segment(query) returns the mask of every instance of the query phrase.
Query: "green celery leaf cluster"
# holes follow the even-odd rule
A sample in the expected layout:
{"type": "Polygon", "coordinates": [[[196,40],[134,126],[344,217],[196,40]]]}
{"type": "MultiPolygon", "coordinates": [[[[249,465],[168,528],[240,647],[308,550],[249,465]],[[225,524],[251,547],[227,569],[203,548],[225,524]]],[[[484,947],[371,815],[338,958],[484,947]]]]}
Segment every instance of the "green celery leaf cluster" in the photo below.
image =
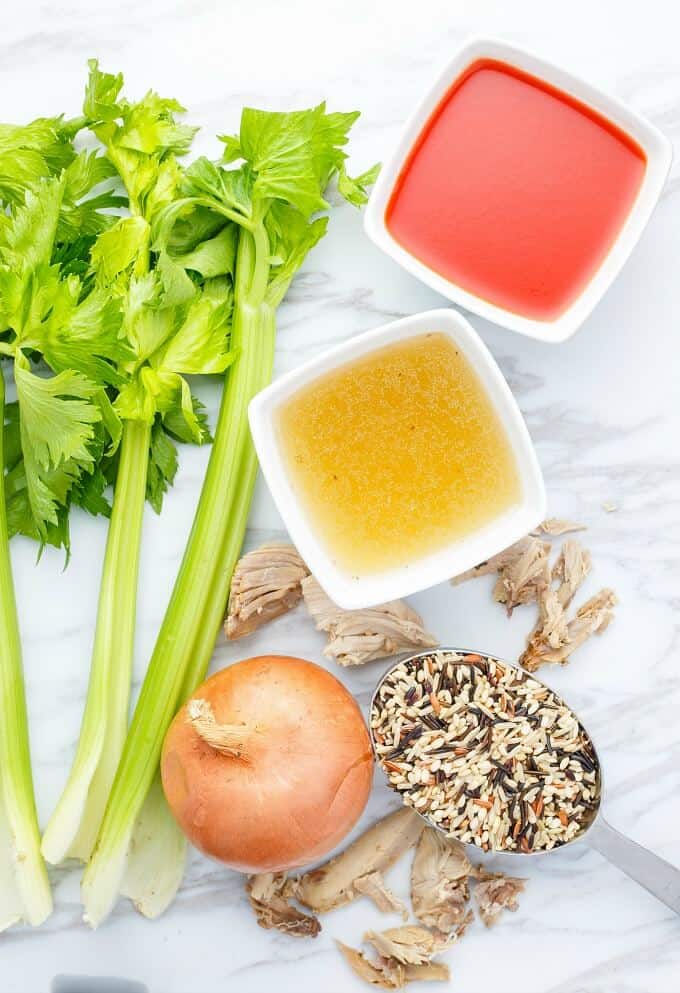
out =
{"type": "Polygon", "coordinates": [[[68,514],[76,482],[81,493],[81,477],[94,475],[100,454],[118,439],[119,427],[106,391],[124,382],[118,365],[129,351],[121,336],[122,314],[117,302],[75,271],[65,272],[60,261],[71,248],[71,259],[84,230],[105,229],[112,221],[100,205],[110,194],[89,197],[90,190],[112,176],[109,168],[94,163],[98,156],[84,152],[73,156],[59,175],[42,177],[24,190],[21,202],[8,201],[0,234],[0,353],[11,361],[17,397],[15,412],[6,418],[5,490],[10,535],[19,532],[42,542],[69,547],[68,514]],[[14,432],[21,445],[16,453],[9,439],[14,432]]]}

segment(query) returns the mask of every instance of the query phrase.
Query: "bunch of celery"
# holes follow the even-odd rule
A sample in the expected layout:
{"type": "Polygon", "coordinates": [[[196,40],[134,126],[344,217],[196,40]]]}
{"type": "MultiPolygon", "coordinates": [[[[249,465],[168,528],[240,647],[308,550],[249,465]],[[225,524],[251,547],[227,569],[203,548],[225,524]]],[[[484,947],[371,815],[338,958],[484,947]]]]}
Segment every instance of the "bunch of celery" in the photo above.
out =
{"type": "Polygon", "coordinates": [[[122,314],[121,354],[117,366],[122,380],[113,407],[123,426],[117,461],[114,497],[103,568],[88,694],[77,751],[66,787],[45,832],[41,849],[49,862],[58,863],[68,856],[88,860],[99,828],[125,738],[133,657],[138,571],[143,511],[146,493],[157,508],[176,467],[176,452],[172,436],[201,443],[207,436],[201,412],[184,377],[188,374],[223,373],[229,364],[228,335],[232,303],[231,283],[220,272],[231,267],[234,250],[233,239],[219,236],[181,259],[173,258],[165,245],[151,245],[152,225],[176,205],[185,175],[176,158],[188,152],[195,130],[175,120],[183,107],[152,92],[133,104],[120,97],[123,77],[102,73],[92,61],[83,110],[84,117],[123,184],[129,200],[129,212],[99,236],[91,251],[95,283],[119,303],[122,314]]]}
{"type": "Polygon", "coordinates": [[[374,180],[374,170],[352,181],[345,172],[343,147],[357,114],[329,114],[322,106],[289,114],[244,109],[238,136],[225,137],[223,162],[216,164],[202,157],[189,167],[180,181],[179,196],[160,210],[152,222],[152,248],[189,269],[195,257],[211,256],[216,246],[233,245],[235,252],[223,261],[222,275],[234,286],[231,349],[234,361],[227,375],[209,464],[191,534],[127,737],[97,840],[83,879],[83,896],[87,918],[94,927],[109,913],[120,890],[131,897],[146,914],[156,915],[170,902],[182,875],[183,846],[159,788],[157,769],[163,738],[176,710],[206,672],[223,615],[233,568],[242,544],[257,468],[247,422],[247,403],[272,377],[276,310],[307,253],[325,233],[328,218],[313,216],[329,207],[322,195],[332,175],[337,175],[340,194],[357,205],[365,201],[365,187],[374,180]]]}
{"type": "Polygon", "coordinates": [[[6,406],[4,374],[0,371],[0,464],[5,468],[4,484],[0,491],[0,930],[17,921],[39,924],[51,911],[51,894],[41,854],[32,782],[19,631],[9,552],[9,537],[17,532],[69,549],[68,510],[73,500],[90,507],[98,501],[97,463],[105,449],[115,447],[118,432],[106,389],[120,380],[115,366],[121,355],[118,306],[77,273],[89,267],[89,249],[96,236],[112,222],[101,208],[120,206],[120,199],[109,191],[94,195],[91,191],[112,174],[111,166],[93,152],[76,155],[71,142],[79,124],[66,125],[59,119],[41,119],[25,127],[0,125],[0,356],[11,362],[18,400],[6,406]],[[41,357],[48,369],[33,366],[41,357]]]}

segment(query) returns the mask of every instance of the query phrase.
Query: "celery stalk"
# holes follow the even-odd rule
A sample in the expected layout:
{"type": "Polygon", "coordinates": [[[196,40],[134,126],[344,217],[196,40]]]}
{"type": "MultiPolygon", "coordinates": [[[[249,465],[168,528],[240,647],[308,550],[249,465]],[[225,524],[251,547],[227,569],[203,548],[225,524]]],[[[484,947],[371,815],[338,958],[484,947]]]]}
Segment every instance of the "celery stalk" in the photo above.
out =
{"type": "MultiPolygon", "coordinates": [[[[87,921],[95,928],[109,913],[125,880],[130,844],[156,773],[165,733],[182,700],[189,678],[201,678],[207,667],[223,615],[230,579],[241,547],[256,475],[256,462],[247,420],[248,402],[270,381],[273,362],[275,334],[274,308],[265,300],[269,270],[269,246],[263,224],[253,230],[240,229],[237,262],[235,304],[231,346],[238,357],[228,372],[209,463],[190,537],[132,720],[93,855],[83,876],[82,893],[87,921]]],[[[167,867],[173,881],[177,878],[174,867],[167,867]]]]}
{"type": "Polygon", "coordinates": [[[168,451],[175,453],[166,420],[172,415],[183,420],[185,435],[200,443],[205,439],[184,374],[220,373],[231,361],[226,352],[231,287],[225,277],[217,288],[213,282],[206,294],[168,254],[151,250],[151,221],[160,204],[173,203],[183,172],[175,157],[187,152],[195,130],[175,121],[180,105],[150,92],[139,102],[118,101],[123,77],[104,73],[91,61],[85,103],[89,126],[104,147],[128,194],[129,216],[121,217],[100,235],[90,251],[94,281],[120,305],[120,339],[125,346],[117,364],[120,383],[112,407],[124,424],[113,505],[103,569],[88,695],[75,758],[66,786],[43,839],[43,853],[54,864],[72,856],[88,861],[96,840],[126,736],[133,653],[141,527],[148,483],[149,499],[157,509],[174,472],[168,451]],[[166,432],[164,457],[159,460],[151,440],[166,432]]]}
{"type": "MultiPolygon", "coordinates": [[[[353,179],[346,174],[344,145],[358,113],[327,113],[324,102],[307,110],[286,113],[244,108],[238,135],[225,135],[224,166],[200,157],[184,173],[180,199],[161,210],[151,230],[154,249],[163,250],[186,241],[187,228],[194,219],[205,223],[206,211],[228,221],[237,240],[236,259],[221,259],[226,273],[234,279],[234,305],[230,349],[235,361],[228,373],[209,464],[190,537],[132,721],[94,852],[83,878],[82,894],[88,921],[96,927],[110,911],[121,889],[144,914],[157,915],[171,900],[180,880],[185,850],[159,788],[158,765],[164,736],[177,709],[205,675],[225,608],[233,570],[241,549],[258,466],[246,420],[250,399],[269,382],[273,364],[276,309],[308,252],[326,233],[327,217],[314,216],[330,207],[323,195],[331,176],[336,175],[340,195],[358,207],[367,200],[367,190],[377,174],[377,166],[353,179]],[[160,872],[151,866],[161,866],[161,850],[168,854],[160,872]]],[[[195,263],[198,251],[192,249],[184,258],[195,263]]]]}
{"type": "MultiPolygon", "coordinates": [[[[181,883],[186,859],[186,840],[168,808],[157,772],[133,830],[127,864],[120,890],[121,894],[131,899],[137,910],[145,916],[156,918],[170,905],[181,883]]],[[[240,471],[241,485],[232,512],[233,527],[228,531],[228,546],[216,558],[218,570],[213,579],[217,590],[214,600],[208,599],[187,668],[179,703],[186,700],[205,677],[214,648],[217,631],[221,625],[232,573],[244,538],[248,514],[257,473],[257,461],[253,446],[249,444],[240,471]]]]}
{"type": "MultiPolygon", "coordinates": [[[[0,486],[0,932],[19,920],[36,926],[48,917],[52,909],[51,892],[44,863],[40,851],[40,838],[33,790],[19,630],[11,566],[5,505],[4,486],[0,486]]],[[[4,379],[0,371],[0,465],[3,465],[4,379]]]]}
{"type": "MultiPolygon", "coordinates": [[[[131,899],[137,910],[145,916],[155,918],[165,911],[172,901],[181,883],[185,864],[187,843],[165,801],[158,772],[133,830],[125,875],[120,890],[121,894],[131,899]]],[[[232,573],[243,541],[257,470],[257,460],[251,444],[247,450],[240,470],[242,483],[232,513],[232,519],[235,523],[228,536],[229,547],[222,550],[216,561],[222,567],[213,580],[219,588],[214,600],[208,601],[187,668],[183,688],[180,694],[180,704],[188,698],[205,677],[215,645],[216,628],[221,626],[232,573]]]]}
{"type": "Polygon", "coordinates": [[[76,755],[66,786],[43,837],[42,850],[47,861],[57,864],[69,856],[87,861],[93,848],[126,736],[131,676],[133,662],[138,573],[151,427],[143,421],[124,421],[114,499],[103,566],[88,694],[76,755]]]}

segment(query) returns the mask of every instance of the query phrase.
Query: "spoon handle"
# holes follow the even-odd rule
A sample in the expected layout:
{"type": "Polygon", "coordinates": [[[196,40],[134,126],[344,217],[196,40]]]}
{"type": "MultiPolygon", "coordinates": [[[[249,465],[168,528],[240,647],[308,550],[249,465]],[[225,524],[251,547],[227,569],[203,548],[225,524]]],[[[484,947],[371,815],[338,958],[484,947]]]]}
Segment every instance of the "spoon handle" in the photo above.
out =
{"type": "Polygon", "coordinates": [[[600,815],[587,833],[586,841],[606,858],[676,913],[680,915],[680,870],[652,852],[633,841],[610,826],[600,815]]]}

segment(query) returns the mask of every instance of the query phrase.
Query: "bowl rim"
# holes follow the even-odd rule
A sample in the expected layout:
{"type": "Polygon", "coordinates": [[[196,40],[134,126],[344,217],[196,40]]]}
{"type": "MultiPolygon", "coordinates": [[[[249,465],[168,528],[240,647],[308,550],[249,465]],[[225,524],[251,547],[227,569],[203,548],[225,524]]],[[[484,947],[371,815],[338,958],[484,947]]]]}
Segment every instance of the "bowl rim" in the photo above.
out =
{"type": "Polygon", "coordinates": [[[464,42],[430,85],[403,126],[394,150],[383,165],[364,214],[364,229],[370,240],[411,274],[458,305],[506,328],[545,342],[560,343],[571,337],[585,321],[617,276],[639,240],[659,198],[670,169],[673,155],[671,142],[658,128],[627,105],[559,66],[524,49],[494,37],[476,36],[464,42]],[[641,185],[629,214],[601,264],[579,295],[562,314],[549,322],[526,317],[485,300],[444,277],[415,257],[393,238],[385,224],[385,212],[397,179],[415,142],[432,114],[451,86],[472,63],[483,58],[498,59],[537,77],[576,99],[614,124],[636,141],[646,154],[647,164],[641,185]]]}
{"type": "Polygon", "coordinates": [[[346,340],[280,377],[256,396],[249,405],[249,417],[252,436],[262,471],[275,504],[298,551],[328,596],[343,609],[365,608],[409,595],[451,578],[519,540],[544,518],[546,507],[545,486],[531,438],[516,401],[495,360],[477,333],[463,316],[451,307],[423,312],[393,321],[346,340]],[[352,576],[335,564],[314,529],[289,479],[277,434],[276,415],[282,404],[301,388],[326,373],[392,343],[429,332],[442,332],[450,337],[472,365],[500,419],[515,456],[522,488],[522,501],[478,531],[431,554],[401,567],[361,577],[352,576]]]}

